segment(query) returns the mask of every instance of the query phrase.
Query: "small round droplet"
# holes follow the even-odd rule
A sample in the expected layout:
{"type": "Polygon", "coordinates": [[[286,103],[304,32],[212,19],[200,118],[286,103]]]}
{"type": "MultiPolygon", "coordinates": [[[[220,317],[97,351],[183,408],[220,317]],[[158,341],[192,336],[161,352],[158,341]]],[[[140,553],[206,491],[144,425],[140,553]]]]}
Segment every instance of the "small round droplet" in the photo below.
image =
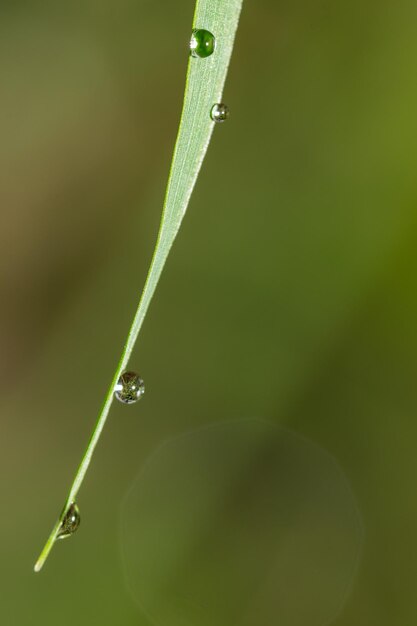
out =
{"type": "Polygon", "coordinates": [[[216,104],[212,107],[211,112],[211,117],[213,121],[217,123],[221,123],[225,121],[229,118],[230,112],[229,107],[223,103],[219,103],[221,104],[216,104]]]}
{"type": "Polygon", "coordinates": [[[78,506],[74,503],[72,503],[69,508],[62,522],[61,527],[56,538],[60,539],[64,539],[74,534],[78,528],[80,524],[81,519],[79,510],[78,506]]]}
{"type": "Polygon", "coordinates": [[[125,404],[131,404],[137,402],[143,395],[145,391],[144,382],[138,374],[134,372],[126,371],[120,377],[115,388],[115,397],[121,402],[125,404]]]}
{"type": "Polygon", "coordinates": [[[190,52],[193,57],[201,58],[205,58],[210,56],[215,52],[216,41],[214,35],[210,32],[206,30],[202,29],[197,29],[193,31],[190,43],[190,52]]]}

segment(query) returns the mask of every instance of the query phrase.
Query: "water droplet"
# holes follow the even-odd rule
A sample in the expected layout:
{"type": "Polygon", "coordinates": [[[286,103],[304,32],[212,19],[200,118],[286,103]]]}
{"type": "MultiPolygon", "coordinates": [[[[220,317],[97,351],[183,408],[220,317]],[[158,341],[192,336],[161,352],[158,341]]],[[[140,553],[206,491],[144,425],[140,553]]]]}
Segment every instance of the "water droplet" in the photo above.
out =
{"type": "Polygon", "coordinates": [[[62,524],[57,536],[58,539],[63,539],[69,537],[76,532],[80,524],[81,519],[79,510],[78,506],[74,503],[72,503],[69,508],[62,522],[62,524]]]}
{"type": "Polygon", "coordinates": [[[204,58],[208,57],[213,54],[216,45],[216,41],[214,35],[210,32],[206,30],[202,29],[197,29],[193,31],[190,43],[190,49],[192,57],[204,58]]]}
{"type": "Polygon", "coordinates": [[[212,108],[211,113],[211,117],[213,121],[217,123],[221,123],[225,121],[229,118],[230,112],[229,107],[223,103],[215,104],[212,108]]]}
{"type": "Polygon", "coordinates": [[[137,402],[143,395],[145,391],[144,382],[138,374],[134,372],[126,371],[120,377],[115,388],[115,396],[121,403],[130,404],[137,402]]]}

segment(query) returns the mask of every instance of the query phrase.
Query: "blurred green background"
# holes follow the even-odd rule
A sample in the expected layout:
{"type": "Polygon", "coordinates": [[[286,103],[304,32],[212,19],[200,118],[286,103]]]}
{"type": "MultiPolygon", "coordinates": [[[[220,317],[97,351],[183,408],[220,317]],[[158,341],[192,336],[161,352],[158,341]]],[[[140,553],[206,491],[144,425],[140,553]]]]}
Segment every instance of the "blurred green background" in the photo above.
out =
{"type": "Polygon", "coordinates": [[[334,625],[416,624],[417,538],[416,472],[417,352],[417,140],[417,5],[414,1],[246,0],[225,95],[232,117],[215,135],[186,218],[151,307],[131,364],[146,379],[147,397],[136,407],[115,406],[79,498],[83,521],[78,535],[55,549],[43,572],[35,577],[32,567],[61,507],[115,367],[142,288],[156,236],[170,160],[181,107],[193,6],[192,0],[86,0],[82,3],[3,0],[0,7],[0,456],[2,505],[0,591],[2,622],[5,626],[89,624],[143,626],[150,624],[127,590],[120,552],[120,509],[125,495],[152,451],[163,441],[208,423],[254,416],[287,427],[320,445],[338,461],[354,492],[366,531],[362,559],[350,597],[334,625]]]}

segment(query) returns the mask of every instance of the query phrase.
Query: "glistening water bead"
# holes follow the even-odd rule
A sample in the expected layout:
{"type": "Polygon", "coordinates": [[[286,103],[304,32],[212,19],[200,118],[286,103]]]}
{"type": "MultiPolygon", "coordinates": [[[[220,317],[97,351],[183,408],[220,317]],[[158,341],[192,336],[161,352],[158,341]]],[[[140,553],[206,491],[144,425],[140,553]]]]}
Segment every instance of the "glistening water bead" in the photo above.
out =
{"type": "Polygon", "coordinates": [[[64,539],[74,534],[78,528],[80,524],[81,519],[79,510],[78,506],[74,503],[72,503],[69,508],[63,520],[59,531],[57,537],[59,539],[64,539]]]}
{"type": "Polygon", "coordinates": [[[121,402],[125,404],[132,404],[138,401],[143,395],[145,391],[144,381],[136,372],[127,371],[121,375],[115,387],[115,397],[121,402]]]}
{"type": "Polygon", "coordinates": [[[220,103],[214,105],[211,110],[211,117],[213,121],[217,123],[221,123],[225,121],[229,118],[230,112],[229,108],[225,103],[220,103]]]}
{"type": "Polygon", "coordinates": [[[202,29],[197,29],[193,31],[190,43],[190,52],[193,57],[204,58],[211,56],[215,52],[216,41],[214,35],[209,31],[202,29]]]}

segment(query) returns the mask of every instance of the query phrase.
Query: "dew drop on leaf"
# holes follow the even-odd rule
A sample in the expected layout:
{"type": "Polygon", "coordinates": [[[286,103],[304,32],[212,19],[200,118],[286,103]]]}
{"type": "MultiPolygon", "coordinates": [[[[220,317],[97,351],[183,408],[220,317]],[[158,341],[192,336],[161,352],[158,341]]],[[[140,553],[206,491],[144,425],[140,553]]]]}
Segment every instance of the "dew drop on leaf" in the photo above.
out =
{"type": "Polygon", "coordinates": [[[229,118],[230,112],[229,107],[223,103],[219,103],[221,104],[216,104],[212,107],[211,112],[211,117],[213,121],[217,123],[221,123],[225,121],[229,118]]]}
{"type": "Polygon", "coordinates": [[[79,510],[78,506],[74,503],[72,503],[69,508],[62,522],[62,524],[57,536],[58,539],[64,539],[71,536],[76,532],[79,527],[81,519],[79,510]]]}
{"type": "Polygon", "coordinates": [[[121,375],[115,387],[115,397],[121,402],[125,404],[131,404],[135,403],[144,395],[145,389],[144,382],[140,376],[136,372],[127,371],[121,375]]]}
{"type": "Polygon", "coordinates": [[[193,57],[201,58],[205,58],[210,56],[215,52],[216,41],[214,35],[210,32],[206,30],[202,29],[197,29],[193,31],[190,43],[190,52],[193,57]]]}

